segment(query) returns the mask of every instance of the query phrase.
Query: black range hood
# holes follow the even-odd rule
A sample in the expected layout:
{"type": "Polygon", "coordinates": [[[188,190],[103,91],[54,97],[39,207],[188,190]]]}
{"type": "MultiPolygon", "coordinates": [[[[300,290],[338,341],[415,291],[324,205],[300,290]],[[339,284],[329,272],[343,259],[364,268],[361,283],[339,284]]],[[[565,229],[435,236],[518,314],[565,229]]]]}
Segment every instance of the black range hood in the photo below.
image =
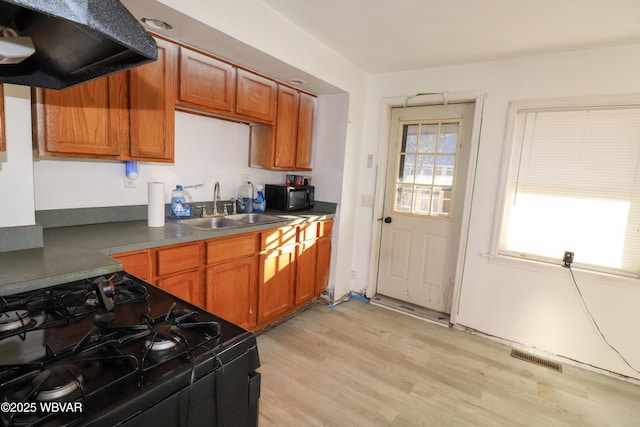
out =
{"type": "Polygon", "coordinates": [[[154,40],[124,6],[117,0],[0,0],[0,24],[15,29],[19,36],[30,36],[36,52],[18,64],[0,64],[0,82],[55,89],[60,89],[140,65],[157,59],[157,46],[154,40]]]}

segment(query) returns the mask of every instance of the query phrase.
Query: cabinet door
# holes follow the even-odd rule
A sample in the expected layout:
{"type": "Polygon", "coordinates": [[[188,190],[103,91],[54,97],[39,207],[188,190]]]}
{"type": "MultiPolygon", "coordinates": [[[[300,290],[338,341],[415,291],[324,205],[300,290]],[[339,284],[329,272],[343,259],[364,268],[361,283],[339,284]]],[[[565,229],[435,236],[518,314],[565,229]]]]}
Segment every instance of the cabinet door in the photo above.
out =
{"type": "Polygon", "coordinates": [[[108,158],[115,158],[124,153],[129,141],[128,82],[127,72],[121,72],[61,90],[35,89],[36,141],[40,155],[47,156],[108,158]]]}
{"type": "Polygon", "coordinates": [[[157,280],[157,286],[179,298],[196,305],[201,305],[196,296],[196,291],[199,287],[199,277],[200,273],[197,271],[191,271],[183,273],[177,275],[157,280]]]}
{"type": "Polygon", "coordinates": [[[217,111],[228,112],[234,112],[236,97],[236,68],[231,65],[213,58],[186,48],[180,47],[180,80],[179,99],[185,103],[209,108],[217,111]]]}
{"type": "Polygon", "coordinates": [[[159,39],[155,39],[158,45],[158,60],[135,68],[129,71],[130,107],[130,132],[129,155],[134,159],[173,162],[174,157],[175,109],[176,96],[175,91],[177,83],[177,57],[178,45],[159,39]]]}
{"type": "Polygon", "coordinates": [[[296,262],[297,275],[295,301],[296,306],[301,304],[310,300],[315,296],[316,286],[316,276],[317,256],[318,248],[315,240],[298,243],[298,250],[296,262]]]}
{"type": "Polygon", "coordinates": [[[212,264],[230,261],[234,259],[255,255],[258,251],[258,233],[248,233],[246,234],[215,238],[206,242],[206,264],[212,264]]]}
{"type": "Polygon", "coordinates": [[[317,250],[317,254],[316,277],[315,281],[316,283],[315,294],[319,295],[328,288],[331,256],[331,237],[329,236],[317,240],[316,244],[317,250]]]}
{"type": "Polygon", "coordinates": [[[201,263],[201,252],[199,243],[194,243],[190,244],[162,247],[155,250],[155,276],[164,276],[187,270],[198,269],[201,263]]]}
{"type": "Polygon", "coordinates": [[[237,86],[236,113],[268,122],[273,122],[276,117],[277,89],[277,84],[273,81],[242,69],[238,69],[237,74],[237,86]]]}
{"type": "Polygon", "coordinates": [[[275,249],[279,248],[283,246],[292,245],[297,242],[297,227],[293,225],[289,225],[279,228],[266,230],[261,233],[260,244],[260,250],[263,251],[275,249]]]}
{"type": "Polygon", "coordinates": [[[272,319],[286,312],[294,306],[295,278],[295,265],[296,245],[289,246],[261,254],[260,258],[258,288],[258,323],[262,323],[272,319]]]}
{"type": "Polygon", "coordinates": [[[206,271],[206,294],[205,309],[212,313],[244,328],[251,329],[256,325],[257,283],[257,255],[209,267],[206,271]]]}
{"type": "Polygon", "coordinates": [[[279,168],[294,168],[296,161],[296,144],[298,120],[298,112],[300,96],[299,92],[291,88],[279,85],[278,90],[277,114],[275,128],[275,136],[274,165],[279,168]]]}
{"type": "Polygon", "coordinates": [[[147,250],[129,252],[111,256],[122,263],[124,271],[146,281],[151,280],[149,256],[149,253],[147,250]]]}
{"type": "Polygon", "coordinates": [[[300,101],[297,119],[297,132],[296,155],[295,163],[296,169],[311,169],[312,165],[312,149],[313,127],[313,123],[315,107],[315,97],[304,93],[300,93],[300,101]]]}

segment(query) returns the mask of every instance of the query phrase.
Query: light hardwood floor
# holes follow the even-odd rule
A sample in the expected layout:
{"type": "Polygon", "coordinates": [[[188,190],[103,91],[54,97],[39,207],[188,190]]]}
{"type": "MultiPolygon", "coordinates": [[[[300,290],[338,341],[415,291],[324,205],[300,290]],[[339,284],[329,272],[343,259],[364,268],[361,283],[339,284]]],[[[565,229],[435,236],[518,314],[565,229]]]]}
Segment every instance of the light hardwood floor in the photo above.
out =
{"type": "Polygon", "coordinates": [[[563,373],[512,358],[509,347],[465,332],[432,324],[357,300],[351,300],[332,308],[318,304],[258,336],[258,346],[261,360],[262,388],[259,426],[592,426],[640,426],[640,386],[563,364],[563,373]]]}

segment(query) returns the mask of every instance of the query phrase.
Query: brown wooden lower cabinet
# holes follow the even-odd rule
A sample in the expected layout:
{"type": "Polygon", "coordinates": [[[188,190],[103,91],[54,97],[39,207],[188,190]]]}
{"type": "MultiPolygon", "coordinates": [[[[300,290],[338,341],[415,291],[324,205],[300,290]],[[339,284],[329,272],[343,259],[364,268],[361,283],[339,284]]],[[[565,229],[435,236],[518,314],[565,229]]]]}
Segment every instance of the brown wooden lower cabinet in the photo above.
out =
{"type": "Polygon", "coordinates": [[[331,257],[332,246],[331,243],[331,235],[317,240],[316,244],[317,254],[317,259],[315,283],[315,294],[319,295],[328,288],[331,257]]]}
{"type": "Polygon", "coordinates": [[[258,293],[259,297],[258,308],[258,324],[264,323],[280,315],[285,313],[294,307],[295,285],[296,276],[295,271],[296,249],[298,245],[289,245],[267,252],[261,254],[260,259],[258,285],[258,293]]]}
{"type": "Polygon", "coordinates": [[[112,257],[122,262],[124,270],[210,312],[242,327],[252,330],[266,326],[271,322],[293,311],[322,293],[328,286],[331,255],[331,239],[333,220],[310,223],[187,243],[117,254],[112,257]]]}
{"type": "Polygon", "coordinates": [[[151,277],[149,254],[149,250],[141,250],[114,255],[113,257],[122,263],[123,267],[123,270],[145,281],[150,281],[151,277]]]}
{"type": "Polygon", "coordinates": [[[199,281],[200,274],[198,270],[197,270],[187,272],[178,274],[174,276],[158,279],[156,285],[160,288],[180,298],[199,306],[201,306],[196,292],[200,287],[200,279],[199,281]]]}
{"type": "Polygon", "coordinates": [[[296,265],[297,275],[295,297],[295,305],[298,306],[310,300],[315,296],[316,284],[316,273],[318,248],[315,240],[298,243],[296,265]]]}
{"type": "Polygon", "coordinates": [[[205,296],[205,309],[229,321],[247,329],[253,328],[256,324],[257,286],[257,256],[251,256],[208,267],[206,271],[205,296]]]}

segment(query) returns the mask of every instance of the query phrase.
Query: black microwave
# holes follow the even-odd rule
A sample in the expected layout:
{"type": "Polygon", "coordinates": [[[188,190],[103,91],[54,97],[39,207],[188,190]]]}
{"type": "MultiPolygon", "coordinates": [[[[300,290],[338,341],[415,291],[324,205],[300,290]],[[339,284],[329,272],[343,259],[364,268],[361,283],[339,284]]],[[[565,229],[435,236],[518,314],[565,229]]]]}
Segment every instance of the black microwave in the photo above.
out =
{"type": "Polygon", "coordinates": [[[266,209],[282,211],[290,211],[310,209],[314,206],[314,186],[295,186],[279,185],[265,184],[266,209]]]}

